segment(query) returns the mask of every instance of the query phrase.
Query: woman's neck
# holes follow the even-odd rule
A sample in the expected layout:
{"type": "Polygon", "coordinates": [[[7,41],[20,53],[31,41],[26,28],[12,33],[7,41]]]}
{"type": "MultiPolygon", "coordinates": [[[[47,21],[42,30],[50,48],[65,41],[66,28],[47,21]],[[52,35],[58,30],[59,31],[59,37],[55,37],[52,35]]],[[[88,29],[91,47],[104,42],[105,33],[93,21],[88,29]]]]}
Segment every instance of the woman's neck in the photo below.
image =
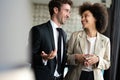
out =
{"type": "Polygon", "coordinates": [[[97,35],[97,31],[96,30],[92,30],[91,28],[91,30],[87,29],[85,30],[88,36],[91,37],[96,37],[97,35]]]}

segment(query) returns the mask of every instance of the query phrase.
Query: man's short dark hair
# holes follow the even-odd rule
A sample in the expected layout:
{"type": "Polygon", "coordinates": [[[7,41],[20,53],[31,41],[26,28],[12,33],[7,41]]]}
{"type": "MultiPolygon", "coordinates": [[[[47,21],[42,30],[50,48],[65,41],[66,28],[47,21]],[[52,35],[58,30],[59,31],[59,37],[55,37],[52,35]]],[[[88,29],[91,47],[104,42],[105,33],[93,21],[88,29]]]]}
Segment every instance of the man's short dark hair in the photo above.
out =
{"type": "Polygon", "coordinates": [[[59,8],[58,9],[59,11],[60,9],[63,3],[64,4],[69,4],[71,7],[72,5],[73,4],[71,0],[51,0],[49,3],[48,7],[49,7],[50,16],[52,16],[54,12],[53,9],[55,7],[59,8]]]}

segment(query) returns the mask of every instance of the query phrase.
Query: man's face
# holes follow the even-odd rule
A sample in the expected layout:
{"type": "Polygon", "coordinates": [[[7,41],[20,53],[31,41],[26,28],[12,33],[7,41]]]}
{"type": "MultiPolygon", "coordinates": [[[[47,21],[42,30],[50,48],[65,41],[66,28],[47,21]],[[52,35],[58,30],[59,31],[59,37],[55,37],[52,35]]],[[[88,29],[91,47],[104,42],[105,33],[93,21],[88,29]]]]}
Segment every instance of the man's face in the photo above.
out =
{"type": "Polygon", "coordinates": [[[70,12],[71,6],[68,4],[63,4],[61,7],[60,11],[58,11],[58,13],[56,15],[57,19],[59,24],[64,24],[66,21],[70,16],[70,12]]]}

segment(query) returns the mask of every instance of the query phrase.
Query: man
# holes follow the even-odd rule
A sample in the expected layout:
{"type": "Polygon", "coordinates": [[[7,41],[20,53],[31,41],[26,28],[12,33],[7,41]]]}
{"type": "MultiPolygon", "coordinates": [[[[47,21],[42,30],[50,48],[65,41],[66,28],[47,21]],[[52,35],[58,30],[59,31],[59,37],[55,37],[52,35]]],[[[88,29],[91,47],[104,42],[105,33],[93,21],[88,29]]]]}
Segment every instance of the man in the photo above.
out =
{"type": "Polygon", "coordinates": [[[65,22],[70,16],[70,10],[72,5],[72,1],[70,0],[51,0],[49,3],[49,10],[51,18],[51,20],[47,22],[40,25],[38,25],[32,28],[31,30],[32,42],[31,40],[32,46],[31,44],[32,52],[32,67],[35,73],[35,76],[36,80],[62,80],[63,78],[63,73],[66,61],[66,50],[65,46],[66,36],[65,32],[61,29],[60,29],[60,33],[56,28],[61,28],[61,25],[65,23],[65,22]],[[58,41],[58,36],[61,34],[62,38],[61,36],[59,40],[58,41]],[[60,40],[62,41],[59,41],[60,40]],[[58,54],[59,53],[61,54],[58,54]]]}

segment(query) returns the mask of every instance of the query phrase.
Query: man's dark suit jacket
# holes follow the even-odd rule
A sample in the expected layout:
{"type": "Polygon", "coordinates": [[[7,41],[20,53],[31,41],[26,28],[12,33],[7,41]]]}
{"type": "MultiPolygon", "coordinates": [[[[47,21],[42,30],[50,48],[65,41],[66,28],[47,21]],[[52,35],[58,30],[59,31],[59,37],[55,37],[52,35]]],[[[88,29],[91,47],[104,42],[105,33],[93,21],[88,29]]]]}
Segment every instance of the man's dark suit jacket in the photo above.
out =
{"type": "MultiPolygon", "coordinates": [[[[56,65],[56,56],[54,59],[48,60],[47,65],[44,65],[42,60],[42,56],[41,58],[40,53],[43,51],[48,54],[49,53],[56,48],[55,47],[54,39],[52,26],[51,25],[49,20],[48,22],[43,24],[39,25],[36,26],[31,29],[31,46],[32,50],[31,48],[32,52],[31,50],[32,54],[32,64],[31,64],[33,69],[35,73],[35,76],[36,80],[52,80],[52,78],[53,78],[56,65]]],[[[62,67],[61,72],[62,70],[62,75],[63,73],[66,61],[66,49],[65,45],[62,47],[64,48],[63,51],[62,67]]],[[[65,44],[66,42],[66,35],[64,31],[63,42],[65,44]]]]}

